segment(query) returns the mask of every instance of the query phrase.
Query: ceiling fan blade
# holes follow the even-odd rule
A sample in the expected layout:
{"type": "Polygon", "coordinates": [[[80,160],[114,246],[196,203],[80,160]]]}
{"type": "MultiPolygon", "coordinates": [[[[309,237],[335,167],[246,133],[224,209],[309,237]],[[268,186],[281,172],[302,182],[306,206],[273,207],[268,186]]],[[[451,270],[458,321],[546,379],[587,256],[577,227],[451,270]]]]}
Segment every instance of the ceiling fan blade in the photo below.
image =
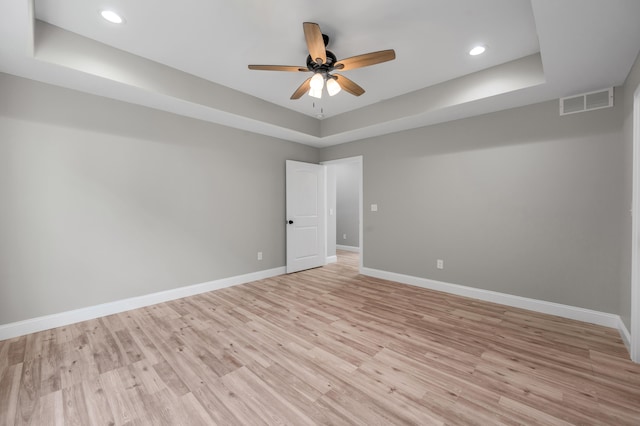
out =
{"type": "Polygon", "coordinates": [[[365,93],[365,90],[357,84],[351,80],[341,75],[334,74],[334,76],[341,88],[347,92],[355,96],[360,96],[365,93]]]}
{"type": "Polygon", "coordinates": [[[310,71],[305,67],[295,66],[269,65],[248,65],[248,68],[252,70],[280,71],[295,72],[306,72],[310,71]]]}
{"type": "Polygon", "coordinates": [[[303,25],[304,33],[309,53],[313,61],[319,64],[323,64],[326,63],[326,51],[322,33],[318,24],[309,22],[304,22],[303,25]]]}
{"type": "Polygon", "coordinates": [[[298,99],[304,95],[304,94],[310,90],[310,84],[311,78],[309,78],[303,82],[296,90],[292,95],[290,99],[294,100],[298,99]]]}
{"type": "Polygon", "coordinates": [[[343,71],[364,67],[388,61],[396,59],[395,52],[392,48],[388,50],[378,51],[352,57],[338,61],[333,68],[343,71]]]}

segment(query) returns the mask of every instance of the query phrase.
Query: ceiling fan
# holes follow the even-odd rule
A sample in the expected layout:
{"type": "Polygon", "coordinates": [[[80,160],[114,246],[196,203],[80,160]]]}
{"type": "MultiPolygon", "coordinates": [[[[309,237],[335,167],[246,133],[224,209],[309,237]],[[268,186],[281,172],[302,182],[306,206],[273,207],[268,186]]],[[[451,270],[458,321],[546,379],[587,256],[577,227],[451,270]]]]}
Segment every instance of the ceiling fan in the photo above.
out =
{"type": "Polygon", "coordinates": [[[303,82],[292,95],[290,99],[298,99],[308,91],[311,97],[321,98],[325,81],[328,94],[332,97],[343,89],[354,96],[359,96],[365,93],[364,89],[350,79],[338,74],[332,74],[336,70],[345,71],[368,66],[388,61],[395,59],[395,51],[391,49],[368,53],[348,58],[338,61],[335,55],[325,48],[329,41],[329,37],[322,33],[318,24],[309,22],[303,22],[303,29],[309,53],[305,66],[257,65],[249,65],[248,68],[252,70],[282,71],[293,72],[311,72],[315,74],[303,82]]]}

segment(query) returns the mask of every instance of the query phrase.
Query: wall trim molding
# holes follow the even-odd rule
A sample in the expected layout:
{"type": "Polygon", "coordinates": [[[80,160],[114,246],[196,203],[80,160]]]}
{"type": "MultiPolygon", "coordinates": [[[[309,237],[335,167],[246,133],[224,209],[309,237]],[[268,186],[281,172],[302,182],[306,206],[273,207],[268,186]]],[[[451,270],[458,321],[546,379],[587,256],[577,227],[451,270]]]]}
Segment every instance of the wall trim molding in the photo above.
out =
{"type": "Polygon", "coordinates": [[[359,247],[343,245],[338,245],[337,243],[336,248],[337,249],[342,250],[359,253],[360,252],[360,248],[359,247]]]}
{"type": "Polygon", "coordinates": [[[631,212],[632,216],[631,249],[631,290],[630,313],[630,350],[631,358],[635,363],[640,363],[640,263],[637,258],[640,254],[640,85],[634,91],[632,118],[632,156],[632,201],[631,212]]]}
{"type": "Polygon", "coordinates": [[[285,267],[278,267],[272,269],[255,272],[177,288],[149,294],[77,309],[34,318],[7,324],[0,325],[0,340],[9,339],[27,334],[46,330],[122,312],[199,294],[247,283],[285,274],[285,267]]]}
{"type": "MultiPolygon", "coordinates": [[[[617,327],[616,327],[619,331],[622,339],[630,354],[631,356],[631,334],[624,323],[624,322],[620,316],[619,318],[619,322],[617,327]]],[[[635,362],[637,362],[638,361],[631,359],[635,362]]]]}
{"type": "Polygon", "coordinates": [[[333,255],[331,256],[327,256],[326,261],[327,264],[333,263],[337,263],[338,260],[337,255],[333,255]]]}
{"type": "Polygon", "coordinates": [[[630,335],[619,315],[613,314],[551,302],[534,299],[497,292],[423,278],[369,268],[363,268],[362,274],[377,278],[388,280],[419,287],[490,302],[557,316],[617,329],[626,345],[630,340],[630,335]]]}

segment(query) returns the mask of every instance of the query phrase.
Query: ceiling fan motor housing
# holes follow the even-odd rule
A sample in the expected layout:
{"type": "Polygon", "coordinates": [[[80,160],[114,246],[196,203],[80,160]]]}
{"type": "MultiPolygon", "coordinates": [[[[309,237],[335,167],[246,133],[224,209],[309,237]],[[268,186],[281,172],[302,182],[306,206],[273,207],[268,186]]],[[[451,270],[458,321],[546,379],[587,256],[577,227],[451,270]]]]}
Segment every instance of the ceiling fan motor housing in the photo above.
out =
{"type": "Polygon", "coordinates": [[[326,74],[334,70],[334,65],[337,61],[337,57],[332,52],[327,50],[326,53],[326,63],[319,64],[312,59],[310,54],[307,58],[306,64],[309,71],[316,72],[320,72],[326,74]]]}

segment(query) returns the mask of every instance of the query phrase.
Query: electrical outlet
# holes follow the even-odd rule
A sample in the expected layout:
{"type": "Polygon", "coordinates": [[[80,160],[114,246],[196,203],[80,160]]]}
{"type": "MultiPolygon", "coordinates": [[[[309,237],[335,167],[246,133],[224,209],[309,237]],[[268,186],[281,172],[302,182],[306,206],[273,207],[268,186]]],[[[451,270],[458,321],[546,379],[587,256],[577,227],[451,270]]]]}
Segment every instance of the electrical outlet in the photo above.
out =
{"type": "Polygon", "coordinates": [[[343,234],[343,239],[346,240],[347,238],[347,234],[345,234],[347,233],[343,234]]]}
{"type": "Polygon", "coordinates": [[[444,261],[441,259],[437,259],[437,269],[444,269],[444,261]]]}
{"type": "Polygon", "coordinates": [[[257,260],[262,260],[263,258],[263,254],[260,250],[258,253],[257,251],[257,260]]]}

